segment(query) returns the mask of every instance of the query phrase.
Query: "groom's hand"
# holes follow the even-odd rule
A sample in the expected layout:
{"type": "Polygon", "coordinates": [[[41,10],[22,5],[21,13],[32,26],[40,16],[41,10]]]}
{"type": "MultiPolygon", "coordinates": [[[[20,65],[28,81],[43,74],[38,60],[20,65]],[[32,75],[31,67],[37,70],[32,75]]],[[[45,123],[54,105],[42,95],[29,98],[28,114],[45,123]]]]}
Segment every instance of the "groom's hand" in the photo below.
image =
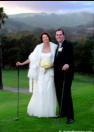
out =
{"type": "Polygon", "coordinates": [[[62,68],[62,70],[67,71],[69,69],[69,65],[67,64],[65,64],[62,68]]]}

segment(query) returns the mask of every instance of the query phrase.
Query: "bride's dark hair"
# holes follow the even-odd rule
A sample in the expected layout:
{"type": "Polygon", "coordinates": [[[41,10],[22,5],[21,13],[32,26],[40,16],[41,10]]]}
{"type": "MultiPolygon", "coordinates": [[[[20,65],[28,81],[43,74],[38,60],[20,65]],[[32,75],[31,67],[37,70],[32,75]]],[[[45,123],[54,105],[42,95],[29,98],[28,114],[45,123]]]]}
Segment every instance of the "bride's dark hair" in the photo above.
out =
{"type": "Polygon", "coordinates": [[[46,32],[44,32],[40,35],[40,39],[42,43],[43,42],[42,37],[43,35],[47,35],[49,39],[50,42],[51,39],[50,34],[46,32]]]}

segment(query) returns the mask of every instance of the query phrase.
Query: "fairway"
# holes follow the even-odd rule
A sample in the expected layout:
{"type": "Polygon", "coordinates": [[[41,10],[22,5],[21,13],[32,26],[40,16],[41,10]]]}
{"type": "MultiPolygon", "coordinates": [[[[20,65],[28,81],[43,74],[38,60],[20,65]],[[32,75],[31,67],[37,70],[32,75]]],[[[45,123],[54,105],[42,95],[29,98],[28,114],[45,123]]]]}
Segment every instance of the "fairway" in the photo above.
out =
{"type": "MultiPolygon", "coordinates": [[[[16,117],[16,113],[17,93],[13,92],[4,91],[0,91],[0,132],[49,132],[54,132],[73,131],[90,131],[94,132],[94,84],[90,82],[94,81],[92,80],[94,79],[88,76],[84,76],[76,74],[75,79],[73,82],[72,89],[72,94],[74,107],[75,117],[75,121],[73,124],[67,125],[66,122],[66,118],[55,119],[51,118],[45,118],[29,117],[27,114],[27,106],[31,97],[31,94],[24,93],[20,93],[20,108],[19,121],[16,121],[12,120],[16,117]],[[88,79],[88,81],[84,81],[87,79],[88,79]]],[[[57,108],[57,115],[58,113],[58,106],[57,108]]],[[[16,75],[16,72],[15,73],[16,75]]]]}
{"type": "MultiPolygon", "coordinates": [[[[94,83],[94,81],[93,76],[89,75],[86,74],[86,75],[75,73],[74,80],[73,79],[73,84],[72,88],[75,89],[76,88],[89,86],[90,84],[94,83]]],[[[18,84],[17,86],[17,69],[15,70],[3,70],[3,85],[6,86],[14,88],[17,88],[18,84]]],[[[24,69],[20,68],[19,75],[19,82],[20,88],[29,88],[29,78],[27,77],[28,71],[28,69],[24,69]]]]}
{"type": "MultiPolygon", "coordinates": [[[[10,87],[17,88],[18,84],[17,86],[17,69],[15,70],[3,70],[3,85],[6,86],[10,87]]],[[[19,79],[20,83],[19,81],[20,85],[20,88],[28,88],[29,86],[29,78],[27,77],[28,71],[27,69],[21,69],[20,67],[19,72],[19,79]]]]}
{"type": "MultiPolygon", "coordinates": [[[[45,118],[29,117],[27,114],[27,106],[31,96],[31,94],[24,94],[20,93],[20,108],[19,121],[15,121],[13,120],[16,116],[16,105],[17,93],[10,92],[6,91],[0,91],[0,132],[49,132],[59,132],[60,129],[62,132],[65,130],[69,131],[69,130],[73,131],[72,130],[78,131],[76,130],[83,131],[94,131],[94,87],[92,86],[89,87],[83,88],[73,90],[73,98],[75,114],[75,121],[73,124],[69,125],[66,124],[66,118],[58,119],[49,118],[45,118]],[[59,121],[59,124],[56,124],[57,121],[59,121]]],[[[58,107],[57,110],[58,112],[58,107]]]]}

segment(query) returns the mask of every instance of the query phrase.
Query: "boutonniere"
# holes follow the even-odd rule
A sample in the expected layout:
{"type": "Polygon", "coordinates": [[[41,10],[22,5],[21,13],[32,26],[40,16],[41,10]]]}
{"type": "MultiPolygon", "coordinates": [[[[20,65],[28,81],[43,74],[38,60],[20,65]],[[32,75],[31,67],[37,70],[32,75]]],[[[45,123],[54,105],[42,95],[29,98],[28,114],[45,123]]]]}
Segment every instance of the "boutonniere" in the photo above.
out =
{"type": "Polygon", "coordinates": [[[60,52],[62,52],[63,48],[64,47],[62,47],[57,50],[60,52]]]}

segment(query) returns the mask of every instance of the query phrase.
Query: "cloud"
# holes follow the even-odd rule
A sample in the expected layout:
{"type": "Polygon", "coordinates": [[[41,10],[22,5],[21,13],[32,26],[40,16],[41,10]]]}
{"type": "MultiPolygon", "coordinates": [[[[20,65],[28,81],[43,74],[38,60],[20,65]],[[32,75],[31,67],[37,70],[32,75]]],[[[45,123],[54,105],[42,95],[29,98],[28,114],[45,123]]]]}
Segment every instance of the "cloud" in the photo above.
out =
{"type": "Polygon", "coordinates": [[[94,12],[94,1],[0,1],[0,6],[3,6],[6,12],[6,13],[10,14],[23,13],[35,13],[33,12],[37,13],[39,12],[52,13],[69,13],[83,11],[94,12]]]}

